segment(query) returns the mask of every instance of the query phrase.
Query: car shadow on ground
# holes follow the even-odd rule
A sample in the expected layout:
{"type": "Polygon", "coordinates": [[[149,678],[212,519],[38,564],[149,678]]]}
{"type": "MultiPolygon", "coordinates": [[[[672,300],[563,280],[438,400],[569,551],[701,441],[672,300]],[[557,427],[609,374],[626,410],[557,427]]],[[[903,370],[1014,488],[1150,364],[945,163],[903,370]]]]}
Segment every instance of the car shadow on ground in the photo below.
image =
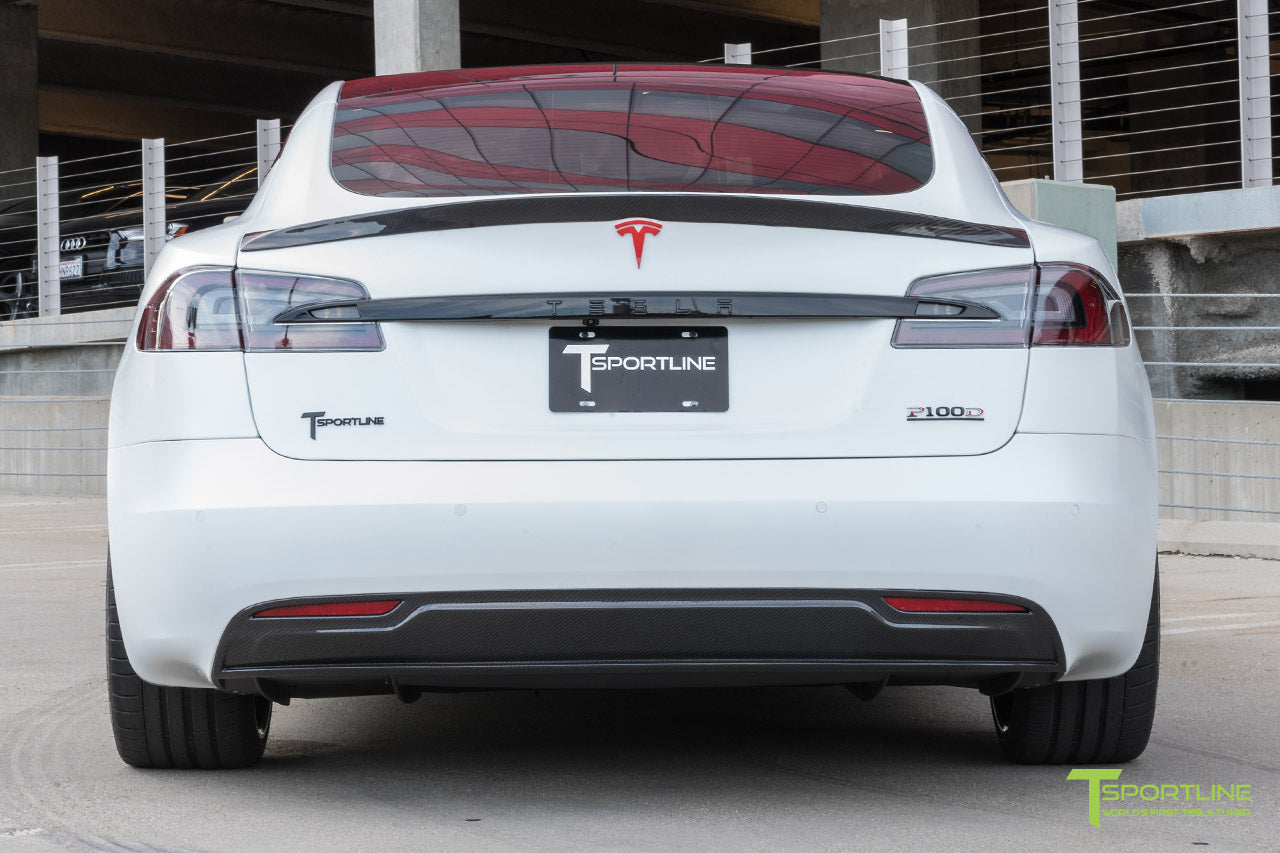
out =
{"type": "Polygon", "coordinates": [[[536,783],[537,797],[559,801],[661,797],[675,788],[702,801],[748,798],[759,786],[775,786],[781,777],[809,785],[851,787],[924,783],[942,793],[965,771],[1003,765],[985,700],[977,691],[941,688],[889,688],[871,703],[856,698],[840,687],[690,690],[530,691],[430,694],[409,707],[390,697],[300,701],[278,711],[264,761],[248,774],[236,774],[236,783],[278,788],[286,779],[306,777],[308,787],[348,796],[355,790],[383,802],[419,799],[425,792],[465,802],[476,793],[536,783]],[[952,771],[929,777],[940,765],[952,771]]]}

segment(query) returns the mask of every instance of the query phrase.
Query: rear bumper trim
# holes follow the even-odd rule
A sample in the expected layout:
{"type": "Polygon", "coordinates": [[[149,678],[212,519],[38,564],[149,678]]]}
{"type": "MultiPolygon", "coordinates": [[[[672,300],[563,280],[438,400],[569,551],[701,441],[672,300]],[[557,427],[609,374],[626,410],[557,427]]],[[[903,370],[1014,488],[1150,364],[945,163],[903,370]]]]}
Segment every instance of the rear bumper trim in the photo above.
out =
{"type": "MultiPolygon", "coordinates": [[[[245,689],[261,679],[274,683],[276,694],[301,695],[359,692],[392,692],[396,685],[430,689],[473,688],[801,684],[891,680],[901,683],[983,683],[1002,677],[1033,674],[1046,683],[1065,670],[1060,639],[1051,619],[1033,602],[1010,596],[980,595],[1028,608],[1018,613],[901,613],[883,602],[890,590],[806,590],[647,589],[643,590],[575,590],[391,594],[405,603],[385,616],[266,619],[251,616],[265,608],[317,603],[316,599],[264,602],[245,609],[230,622],[220,644],[216,679],[225,689],[245,689]]],[[[979,597],[966,593],[946,592],[949,598],[979,597]]]]}

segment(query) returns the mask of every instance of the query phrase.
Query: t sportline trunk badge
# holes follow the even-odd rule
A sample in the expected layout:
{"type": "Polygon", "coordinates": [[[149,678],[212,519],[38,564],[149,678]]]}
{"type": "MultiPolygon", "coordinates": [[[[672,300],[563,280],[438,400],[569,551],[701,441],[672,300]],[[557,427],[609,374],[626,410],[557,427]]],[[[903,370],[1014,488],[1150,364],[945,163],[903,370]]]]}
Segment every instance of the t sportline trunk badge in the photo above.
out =
{"type": "Polygon", "coordinates": [[[644,219],[631,219],[616,223],[614,227],[619,236],[630,235],[632,240],[635,253],[637,270],[640,268],[644,246],[646,236],[656,236],[663,230],[663,224],[654,220],[644,219]]]}
{"type": "Polygon", "coordinates": [[[367,426],[385,426],[384,416],[348,417],[336,418],[328,418],[325,411],[301,413],[301,418],[310,420],[310,438],[315,441],[317,428],[334,427],[367,426]]]}

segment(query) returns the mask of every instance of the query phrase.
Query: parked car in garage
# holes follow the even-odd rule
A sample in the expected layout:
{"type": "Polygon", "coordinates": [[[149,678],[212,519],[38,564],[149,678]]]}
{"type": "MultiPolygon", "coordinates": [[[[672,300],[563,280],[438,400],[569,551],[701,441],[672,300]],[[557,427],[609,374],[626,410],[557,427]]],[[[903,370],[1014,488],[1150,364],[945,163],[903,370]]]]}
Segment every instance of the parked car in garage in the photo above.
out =
{"type": "MultiPolygon", "coordinates": [[[[141,182],[124,182],[61,193],[59,272],[62,312],[67,313],[136,304],[144,278],[141,182]]],[[[0,232],[7,236],[0,258],[0,320],[35,316],[38,312],[38,281],[35,243],[36,215],[34,199],[25,199],[0,210],[0,232]]],[[[194,186],[174,184],[166,187],[166,203],[170,220],[165,227],[168,239],[213,224],[242,211],[256,189],[256,166],[241,167],[211,182],[194,186]]]]}
{"type": "Polygon", "coordinates": [[[306,109],[263,187],[240,219],[170,241],[153,267],[115,383],[110,425],[108,626],[111,715],[120,757],[138,767],[221,767],[251,765],[264,753],[273,705],[311,697],[503,688],[843,685],[867,699],[887,685],[956,685],[990,697],[1001,749],[1015,762],[1088,764],[1130,761],[1145,749],[1154,713],[1158,659],[1155,442],[1149,388],[1112,264],[1093,238],[1024,218],[1011,207],[956,114],[923,84],[837,73],[734,66],[590,65],[434,72],[333,83],[306,109]]]}

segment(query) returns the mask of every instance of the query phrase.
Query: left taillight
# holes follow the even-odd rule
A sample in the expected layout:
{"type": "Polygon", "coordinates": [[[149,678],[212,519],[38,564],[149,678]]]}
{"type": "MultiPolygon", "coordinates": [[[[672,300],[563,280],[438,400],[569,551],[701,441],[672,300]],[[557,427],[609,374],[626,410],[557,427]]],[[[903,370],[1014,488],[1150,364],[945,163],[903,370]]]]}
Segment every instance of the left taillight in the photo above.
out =
{"type": "Polygon", "coordinates": [[[368,299],[367,290],[357,282],[319,277],[202,267],[180,271],[166,280],[145,305],[136,341],[140,351],[377,351],[383,349],[383,338],[377,324],[367,322],[281,325],[272,321],[284,309],[315,302],[368,299]]]}
{"type": "Polygon", "coordinates": [[[138,349],[145,351],[211,351],[240,350],[243,346],[232,270],[225,268],[194,268],[175,273],[160,286],[144,307],[136,341],[138,349]]]}

